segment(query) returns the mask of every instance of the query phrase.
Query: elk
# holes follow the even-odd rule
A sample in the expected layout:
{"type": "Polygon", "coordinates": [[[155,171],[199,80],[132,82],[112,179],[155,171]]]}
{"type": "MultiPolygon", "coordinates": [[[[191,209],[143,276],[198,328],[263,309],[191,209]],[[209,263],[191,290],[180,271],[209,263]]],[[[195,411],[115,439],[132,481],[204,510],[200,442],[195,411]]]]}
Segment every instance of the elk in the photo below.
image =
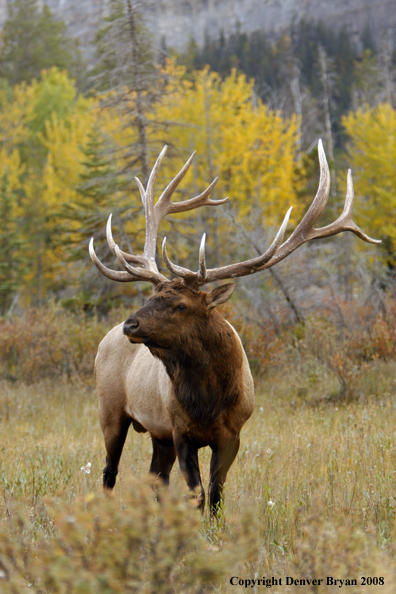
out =
{"type": "Polygon", "coordinates": [[[307,241],[350,231],[368,243],[380,243],[366,235],[352,220],[353,191],[352,176],[349,169],[344,211],[336,221],[316,230],[314,224],[326,206],[330,187],[330,173],[321,141],[319,142],[320,178],[317,194],[302,220],[287,240],[283,241],[291,210],[286,215],[271,245],[262,255],[245,261],[211,269],[207,268],[205,260],[205,233],[200,244],[198,272],[194,272],[172,262],[168,257],[165,238],[161,249],[167,269],[177,277],[169,281],[158,269],[155,258],[159,224],[165,216],[205,206],[219,206],[229,199],[213,200],[208,198],[217,178],[199,196],[180,202],[172,202],[170,198],[188,170],[195,152],[154,204],[154,187],[159,168],[167,147],[162,150],[152,170],[146,188],[136,179],[145,211],[146,235],[143,255],[135,255],[122,251],[113,239],[110,214],[106,231],[109,248],[124,270],[112,270],[100,262],[94,250],[92,237],[89,247],[90,257],[101,273],[112,280],[120,282],[148,281],[155,286],[155,292],[140,309],[110,331],[100,343],[95,363],[100,419],[107,455],[103,475],[103,487],[111,490],[115,484],[120,458],[130,424],[138,432],[150,432],[153,449],[150,472],[167,484],[176,456],[187,484],[202,512],[205,504],[205,494],[199,469],[198,450],[206,445],[211,448],[209,499],[211,514],[215,513],[220,502],[227,473],[238,452],[241,429],[252,413],[254,404],[254,385],[247,358],[238,334],[216,309],[231,297],[236,283],[225,284],[206,292],[199,289],[213,282],[254,274],[278,263],[307,241]]]}

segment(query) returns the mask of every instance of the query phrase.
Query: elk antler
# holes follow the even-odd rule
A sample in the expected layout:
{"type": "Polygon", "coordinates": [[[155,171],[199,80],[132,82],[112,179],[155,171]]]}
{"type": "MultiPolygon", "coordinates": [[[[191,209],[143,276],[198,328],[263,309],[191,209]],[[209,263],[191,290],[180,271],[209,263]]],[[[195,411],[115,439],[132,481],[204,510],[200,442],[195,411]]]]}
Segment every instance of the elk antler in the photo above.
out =
{"type": "Polygon", "coordinates": [[[168,257],[166,247],[166,237],[163,242],[163,258],[169,270],[175,274],[183,278],[186,284],[195,288],[214,281],[249,275],[261,270],[269,268],[285,258],[304,243],[310,240],[334,235],[346,231],[351,231],[367,242],[377,244],[382,241],[369,238],[352,220],[352,210],[354,194],[351,170],[348,170],[347,187],[347,193],[343,212],[336,221],[320,229],[315,229],[314,225],[327,204],[330,186],[330,173],[321,139],[319,140],[318,149],[320,165],[320,178],[318,190],[314,200],[302,220],[287,241],[282,243],[291,210],[289,209],[279,230],[271,246],[260,256],[246,261],[208,270],[205,264],[205,234],[203,235],[199,252],[199,268],[197,273],[173,264],[168,257]]]}
{"type": "Polygon", "coordinates": [[[206,205],[214,206],[222,204],[229,199],[213,200],[207,198],[217,182],[217,178],[200,194],[193,198],[177,203],[171,202],[171,196],[185,175],[190,166],[196,152],[194,152],[177,175],[169,184],[163,192],[154,206],[154,187],[160,165],[167,149],[166,145],[161,152],[151,172],[147,185],[145,190],[139,179],[135,178],[138,185],[145,212],[146,226],[146,237],[143,256],[129,254],[121,250],[115,242],[112,235],[111,226],[112,214],[108,220],[106,230],[107,241],[111,251],[117,258],[123,267],[125,271],[117,271],[109,269],[98,258],[93,247],[93,237],[89,244],[89,251],[91,259],[98,269],[108,278],[121,282],[127,282],[143,280],[156,284],[169,280],[159,272],[155,259],[158,230],[161,221],[166,215],[188,211],[206,205]]]}

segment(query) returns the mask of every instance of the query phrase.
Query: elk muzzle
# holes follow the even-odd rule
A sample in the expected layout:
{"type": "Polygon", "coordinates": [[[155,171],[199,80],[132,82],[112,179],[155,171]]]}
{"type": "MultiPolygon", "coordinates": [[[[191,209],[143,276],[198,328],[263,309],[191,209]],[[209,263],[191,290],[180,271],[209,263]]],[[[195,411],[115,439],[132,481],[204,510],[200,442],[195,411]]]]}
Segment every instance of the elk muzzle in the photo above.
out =
{"type": "Polygon", "coordinates": [[[123,334],[128,337],[129,341],[133,343],[143,343],[147,341],[148,337],[142,328],[142,326],[139,321],[136,314],[133,314],[124,322],[123,327],[123,334]]]}

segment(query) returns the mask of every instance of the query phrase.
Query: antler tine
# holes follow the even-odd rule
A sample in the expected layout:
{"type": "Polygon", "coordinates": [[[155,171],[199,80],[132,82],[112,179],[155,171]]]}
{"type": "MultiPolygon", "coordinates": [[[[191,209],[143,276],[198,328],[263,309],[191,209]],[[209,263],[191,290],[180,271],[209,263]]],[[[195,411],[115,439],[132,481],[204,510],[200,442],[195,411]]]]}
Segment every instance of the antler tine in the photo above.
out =
{"type": "Polygon", "coordinates": [[[330,172],[323,146],[322,140],[319,138],[318,147],[318,151],[320,166],[320,177],[318,189],[315,197],[310,207],[299,224],[285,243],[291,246],[295,243],[298,248],[300,238],[306,234],[312,229],[314,224],[325,209],[328,199],[330,187],[330,172]]]}
{"type": "Polygon", "coordinates": [[[206,274],[207,270],[206,271],[205,251],[206,233],[204,233],[202,237],[199,252],[199,262],[198,279],[203,282],[206,278],[206,274]]]}
{"type": "Polygon", "coordinates": [[[202,206],[213,206],[222,205],[230,199],[227,197],[222,199],[216,200],[212,200],[207,198],[217,183],[219,178],[216,177],[206,189],[202,193],[195,197],[182,202],[174,203],[170,201],[167,206],[165,215],[189,211],[202,206]]]}
{"type": "Polygon", "coordinates": [[[144,205],[145,210],[146,228],[146,236],[143,256],[147,259],[151,266],[156,266],[155,261],[157,238],[159,221],[156,221],[154,213],[154,187],[160,165],[167,149],[167,145],[165,145],[157,159],[150,174],[146,189],[145,191],[139,179],[137,181],[144,205]]]}
{"type": "Polygon", "coordinates": [[[368,243],[379,244],[382,240],[376,240],[371,238],[362,231],[352,220],[352,211],[354,195],[352,173],[350,169],[348,170],[347,183],[347,192],[343,212],[334,222],[324,227],[317,229],[314,228],[314,224],[322,212],[326,205],[330,186],[330,174],[321,139],[319,140],[318,147],[321,171],[319,186],[315,199],[300,223],[292,234],[284,244],[280,246],[279,250],[275,253],[273,258],[261,268],[264,269],[269,268],[286,257],[307,241],[331,236],[346,231],[351,231],[368,243]]]}
{"type": "Polygon", "coordinates": [[[354,196],[352,173],[351,169],[348,169],[347,182],[347,192],[343,211],[336,221],[326,226],[319,229],[313,229],[309,239],[313,239],[317,238],[330,236],[345,231],[350,231],[354,233],[363,240],[369,243],[377,244],[381,243],[381,240],[376,240],[371,238],[366,234],[356,225],[352,219],[352,212],[354,196]]]}
{"type": "Polygon", "coordinates": [[[167,238],[165,236],[162,245],[162,253],[164,261],[168,269],[173,273],[189,282],[185,284],[193,284],[197,274],[193,272],[188,269],[175,264],[171,262],[167,254],[166,243],[167,238]]]}
{"type": "Polygon", "coordinates": [[[130,273],[123,271],[115,271],[110,269],[103,264],[98,258],[96,254],[93,246],[94,238],[92,237],[89,243],[89,253],[92,261],[101,273],[108,278],[120,282],[130,282],[134,280],[140,280],[138,279],[132,278],[130,273]]]}
{"type": "Polygon", "coordinates": [[[138,186],[139,191],[141,196],[142,204],[143,202],[144,209],[146,209],[146,192],[143,185],[139,179],[139,178],[135,176],[134,178],[138,186]]]}
{"type": "Polygon", "coordinates": [[[179,172],[175,177],[168,185],[163,192],[157,202],[154,208],[157,215],[161,218],[169,214],[167,209],[171,203],[170,199],[173,193],[180,183],[186,174],[189,168],[196,153],[196,151],[194,151],[185,164],[179,172]]]}
{"type": "Polygon", "coordinates": [[[160,220],[169,214],[172,214],[189,211],[202,206],[215,206],[220,205],[228,201],[228,197],[218,200],[207,199],[218,180],[217,176],[202,193],[195,197],[184,201],[175,203],[171,201],[171,196],[179,184],[186,174],[196,153],[195,150],[180,171],[163,192],[154,208],[157,223],[158,225],[160,220]]]}
{"type": "Polygon", "coordinates": [[[139,256],[134,256],[127,254],[131,259],[133,258],[136,263],[143,263],[146,268],[130,266],[123,255],[125,254],[114,242],[114,254],[125,269],[125,271],[117,271],[110,269],[100,261],[96,254],[93,246],[94,238],[91,238],[89,245],[89,252],[92,261],[101,273],[108,278],[120,282],[129,282],[142,280],[157,284],[167,280],[156,268],[150,267],[147,261],[141,262],[139,256]]]}
{"type": "Polygon", "coordinates": [[[124,257],[122,252],[116,244],[115,249],[117,258],[125,269],[131,276],[135,277],[139,280],[144,280],[158,284],[165,281],[169,280],[156,270],[141,268],[136,268],[132,266],[128,263],[124,257]]]}
{"type": "MultiPolygon", "coordinates": [[[[112,214],[110,214],[107,222],[106,229],[106,236],[109,247],[112,253],[117,257],[116,247],[119,249],[114,240],[112,233],[111,225],[112,219],[112,214]]],[[[133,255],[119,250],[127,262],[131,262],[145,266],[147,263],[144,257],[137,255],[133,255]]]]}
{"type": "Polygon", "coordinates": [[[199,269],[197,273],[195,273],[186,268],[173,264],[170,260],[167,254],[166,243],[166,237],[164,238],[162,246],[162,252],[164,261],[167,267],[171,272],[184,279],[185,279],[186,284],[199,286],[207,283],[207,280],[205,256],[205,248],[206,234],[204,233],[201,240],[199,252],[199,269]]]}
{"type": "Polygon", "coordinates": [[[146,194],[146,201],[148,207],[153,207],[153,196],[154,188],[159,168],[167,150],[167,145],[165,145],[158,157],[150,174],[149,179],[147,183],[146,194]]]}

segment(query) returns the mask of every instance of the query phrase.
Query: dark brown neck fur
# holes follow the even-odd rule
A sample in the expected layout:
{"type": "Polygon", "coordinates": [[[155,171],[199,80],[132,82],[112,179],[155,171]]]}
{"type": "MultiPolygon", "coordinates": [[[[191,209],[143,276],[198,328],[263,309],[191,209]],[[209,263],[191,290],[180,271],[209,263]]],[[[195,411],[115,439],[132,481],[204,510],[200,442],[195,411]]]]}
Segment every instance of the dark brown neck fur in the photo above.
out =
{"type": "Polygon", "coordinates": [[[161,359],[172,382],[177,399],[192,419],[199,421],[205,421],[205,425],[213,421],[224,410],[230,410],[237,400],[241,392],[242,386],[242,354],[241,347],[233,330],[219,313],[214,310],[209,315],[208,320],[198,327],[193,339],[186,342],[183,352],[174,352],[170,349],[161,349],[153,347],[149,347],[153,355],[161,359]]]}

